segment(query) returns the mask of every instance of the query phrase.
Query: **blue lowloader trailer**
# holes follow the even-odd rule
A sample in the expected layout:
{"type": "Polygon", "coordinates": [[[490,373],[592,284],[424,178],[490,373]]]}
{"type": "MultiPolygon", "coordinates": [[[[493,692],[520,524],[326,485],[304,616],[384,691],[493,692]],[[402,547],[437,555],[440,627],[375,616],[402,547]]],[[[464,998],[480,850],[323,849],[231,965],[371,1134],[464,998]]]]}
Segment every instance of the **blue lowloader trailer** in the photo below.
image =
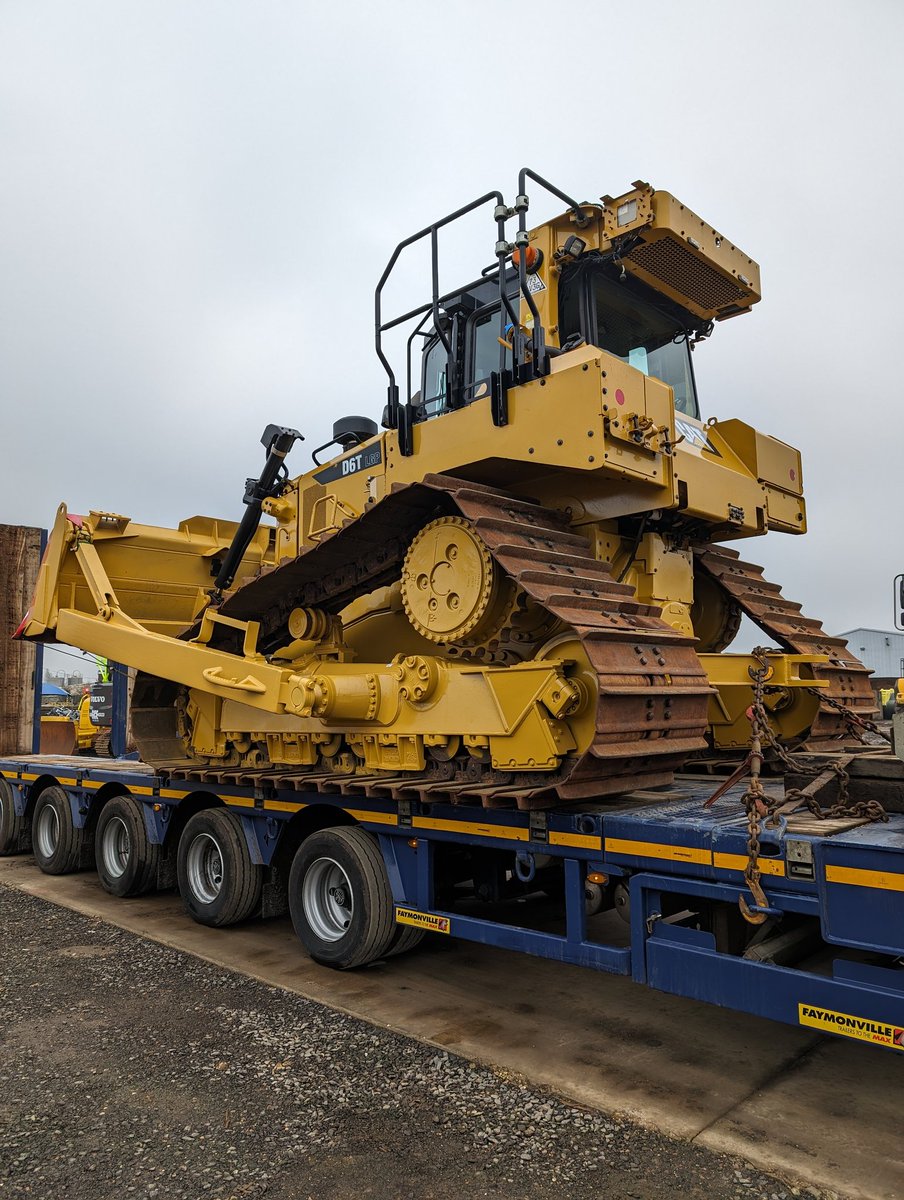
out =
{"type": "Polygon", "coordinates": [[[177,886],[191,917],[211,927],[289,912],[304,949],[320,964],[354,968],[413,948],[428,931],[623,975],[659,990],[903,1051],[904,1037],[904,813],[880,822],[795,815],[760,831],[759,867],[766,900],[755,928],[740,914],[739,900],[754,904],[745,882],[748,831],[738,784],[706,808],[716,781],[690,777],[664,792],[638,792],[610,803],[528,812],[401,799],[362,782],[359,794],[312,790],[301,775],[287,783],[238,772],[230,782],[169,776],[136,762],[28,756],[0,761],[0,855],[32,852],[41,871],[52,874],[95,868],[106,891],[124,897],[177,886]]]}

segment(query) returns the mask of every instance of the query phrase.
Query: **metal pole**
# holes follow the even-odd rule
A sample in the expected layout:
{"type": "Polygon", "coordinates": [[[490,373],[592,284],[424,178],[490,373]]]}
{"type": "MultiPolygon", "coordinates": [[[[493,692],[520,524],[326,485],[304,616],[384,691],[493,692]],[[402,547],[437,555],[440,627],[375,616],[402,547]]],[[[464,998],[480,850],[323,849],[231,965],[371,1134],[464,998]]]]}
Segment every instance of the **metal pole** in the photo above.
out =
{"type": "MultiPolygon", "coordinates": [[[[35,645],[35,654],[33,674],[33,713],[32,754],[40,754],[43,669],[43,644],[38,641],[35,645]]],[[[47,544],[48,534],[47,529],[41,529],[40,534],[40,552],[42,561],[47,544]]]]}
{"type": "Polygon", "coordinates": [[[128,668],[118,663],[110,662],[112,686],[112,713],[110,743],[112,758],[123,758],[126,752],[126,731],[128,696],[128,668]]]}

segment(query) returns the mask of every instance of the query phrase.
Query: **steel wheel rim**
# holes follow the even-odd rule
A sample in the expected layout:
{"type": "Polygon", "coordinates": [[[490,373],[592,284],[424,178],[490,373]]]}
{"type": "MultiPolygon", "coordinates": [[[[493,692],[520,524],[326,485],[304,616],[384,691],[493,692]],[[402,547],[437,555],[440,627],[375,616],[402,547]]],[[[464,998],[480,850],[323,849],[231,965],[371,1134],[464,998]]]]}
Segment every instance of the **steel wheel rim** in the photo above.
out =
{"type": "Polygon", "coordinates": [[[58,845],[60,836],[60,818],[53,804],[47,804],[41,811],[36,822],[35,839],[40,854],[47,860],[52,857],[58,845]]]}
{"type": "Polygon", "coordinates": [[[316,936],[324,942],[337,942],[347,934],[354,912],[354,897],[347,874],[340,864],[332,859],[324,857],[316,860],[306,871],[302,885],[302,905],[309,925],[316,936]]]}
{"type": "Polygon", "coordinates": [[[210,904],[216,900],[223,888],[223,856],[219,844],[214,837],[206,833],[200,833],[193,838],[187,854],[187,871],[189,886],[194,895],[204,903],[210,904]]]}
{"type": "Polygon", "coordinates": [[[105,827],[103,832],[101,849],[103,862],[106,870],[111,877],[118,878],[124,874],[129,864],[131,852],[131,838],[127,824],[122,818],[117,816],[111,819],[105,827]]]}

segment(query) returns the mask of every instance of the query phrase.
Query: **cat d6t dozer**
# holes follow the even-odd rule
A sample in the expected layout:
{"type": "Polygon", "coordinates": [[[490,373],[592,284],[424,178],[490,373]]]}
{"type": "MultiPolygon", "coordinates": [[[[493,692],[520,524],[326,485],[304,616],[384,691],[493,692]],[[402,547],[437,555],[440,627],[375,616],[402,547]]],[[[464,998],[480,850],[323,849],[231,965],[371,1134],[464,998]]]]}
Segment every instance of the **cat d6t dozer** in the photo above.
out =
{"type": "Polygon", "coordinates": [[[348,417],[336,422],[333,443],[315,469],[290,479],[283,460],[301,435],[270,425],[262,439],[268,456],[238,526],[210,518],[191,518],[174,531],[138,526],[128,516],[60,510],[24,630],[26,637],[57,639],[138,668],[132,727],[144,760],[174,775],[224,781],[279,775],[280,785],[536,808],[670,783],[674,772],[699,754],[743,757],[758,659],[725,652],[744,613],[780,648],[769,653],[764,695],[775,734],[785,745],[836,748],[846,739],[850,717],[873,712],[867,671],[814,621],[722,542],[806,528],[799,452],[737,419],[701,422],[691,352],[718,322],[745,313],[760,299],[758,265],[681,203],[641,182],[623,196],[581,204],[526,169],[513,205],[491,192],[400,243],[376,289],[376,353],[390,377],[382,432],[370,418],[348,417]],[[465,285],[440,291],[439,235],[444,226],[482,206],[493,206],[496,262],[465,285]],[[425,239],[433,259],[431,300],[398,317],[386,318],[383,297],[387,279],[404,249],[425,239]],[[531,179],[567,206],[563,216],[527,230],[527,181],[531,179]],[[405,401],[386,350],[387,332],[406,330],[405,401]]]}

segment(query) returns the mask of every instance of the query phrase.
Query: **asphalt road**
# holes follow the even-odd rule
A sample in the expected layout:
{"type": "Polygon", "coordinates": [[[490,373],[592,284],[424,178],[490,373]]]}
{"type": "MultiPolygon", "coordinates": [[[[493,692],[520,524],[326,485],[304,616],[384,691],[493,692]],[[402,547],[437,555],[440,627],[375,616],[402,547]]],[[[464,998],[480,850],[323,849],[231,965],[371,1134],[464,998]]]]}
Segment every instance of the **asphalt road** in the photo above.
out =
{"type": "Polygon", "coordinates": [[[0,984],[4,1017],[0,1042],[0,1196],[12,1198],[240,1200],[344,1200],[351,1197],[564,1200],[598,1194],[654,1200],[697,1197],[718,1200],[834,1195],[819,1189],[793,1189],[739,1161],[558,1099],[550,1092],[263,983],[10,888],[0,887],[0,984]]]}

